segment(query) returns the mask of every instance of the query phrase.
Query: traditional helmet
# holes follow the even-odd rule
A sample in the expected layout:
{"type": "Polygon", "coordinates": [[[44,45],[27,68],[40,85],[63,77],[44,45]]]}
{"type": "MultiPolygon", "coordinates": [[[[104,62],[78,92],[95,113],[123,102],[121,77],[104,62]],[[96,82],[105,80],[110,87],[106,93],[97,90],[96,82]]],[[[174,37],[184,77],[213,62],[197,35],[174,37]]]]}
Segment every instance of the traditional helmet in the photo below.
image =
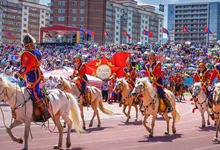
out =
{"type": "Polygon", "coordinates": [[[205,66],[205,64],[201,59],[199,62],[199,66],[205,66]]]}
{"type": "Polygon", "coordinates": [[[23,42],[24,46],[28,46],[32,43],[35,43],[36,41],[30,34],[26,34],[23,40],[23,42]]]}
{"type": "Polygon", "coordinates": [[[148,55],[152,55],[155,56],[157,54],[153,51],[152,51],[148,53],[148,55]]]}
{"type": "Polygon", "coordinates": [[[131,58],[129,56],[126,61],[127,65],[129,63],[131,63],[131,58]]]}

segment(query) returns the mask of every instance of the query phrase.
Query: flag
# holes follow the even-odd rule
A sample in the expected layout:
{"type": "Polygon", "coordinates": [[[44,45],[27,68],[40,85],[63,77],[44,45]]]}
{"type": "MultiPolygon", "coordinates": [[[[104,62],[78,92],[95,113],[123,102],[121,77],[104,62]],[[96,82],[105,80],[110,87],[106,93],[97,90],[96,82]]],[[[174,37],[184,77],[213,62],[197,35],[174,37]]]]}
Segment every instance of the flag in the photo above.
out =
{"type": "Polygon", "coordinates": [[[107,31],[104,31],[104,36],[108,36],[108,35],[107,31]]]}
{"type": "Polygon", "coordinates": [[[131,38],[129,34],[128,37],[129,41],[131,38]]]}
{"type": "Polygon", "coordinates": [[[212,33],[207,26],[206,28],[205,26],[205,32],[208,34],[212,34],[212,33]]]}
{"type": "Polygon", "coordinates": [[[51,38],[52,38],[52,37],[49,32],[48,30],[46,33],[46,35],[51,38]]]}
{"type": "Polygon", "coordinates": [[[85,29],[85,33],[87,36],[88,32],[88,29],[85,29]]]}
{"type": "Polygon", "coordinates": [[[92,36],[94,36],[94,32],[92,30],[91,35],[92,36]]]}
{"type": "Polygon", "coordinates": [[[7,29],[6,32],[7,36],[9,33],[7,29]]]}
{"type": "Polygon", "coordinates": [[[27,26],[26,31],[27,35],[29,33],[28,28],[27,26]]]}
{"type": "Polygon", "coordinates": [[[188,28],[185,26],[183,26],[183,32],[189,32],[188,28]]]}
{"type": "Polygon", "coordinates": [[[146,31],[144,28],[143,34],[149,37],[153,36],[152,35],[152,32],[146,31]]]}
{"type": "Polygon", "coordinates": [[[126,30],[124,30],[124,36],[128,35],[127,34],[126,30]]]}
{"type": "Polygon", "coordinates": [[[163,33],[169,34],[168,30],[167,29],[163,27],[163,33]]]}
{"type": "Polygon", "coordinates": [[[77,38],[76,43],[79,44],[80,35],[80,31],[78,29],[77,32],[77,38]]]}
{"type": "Polygon", "coordinates": [[[11,34],[10,38],[11,37],[12,40],[14,38],[12,34],[11,34]]]}

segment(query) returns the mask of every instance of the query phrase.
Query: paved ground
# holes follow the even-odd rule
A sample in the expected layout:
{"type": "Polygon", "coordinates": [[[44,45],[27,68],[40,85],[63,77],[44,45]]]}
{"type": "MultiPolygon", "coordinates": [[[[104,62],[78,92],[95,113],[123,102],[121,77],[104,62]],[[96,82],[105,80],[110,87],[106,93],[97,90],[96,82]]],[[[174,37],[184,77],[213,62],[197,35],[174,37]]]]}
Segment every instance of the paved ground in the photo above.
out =
{"type": "MultiPolygon", "coordinates": [[[[193,107],[188,100],[182,103],[177,103],[177,107],[181,115],[181,120],[176,124],[177,132],[176,134],[164,135],[164,132],[166,128],[166,124],[164,120],[158,115],[156,122],[154,134],[154,138],[148,138],[148,134],[144,128],[141,124],[141,114],[137,122],[134,121],[134,112],[132,108],[132,118],[129,123],[125,123],[126,118],[122,114],[112,117],[107,116],[102,113],[101,114],[102,123],[101,128],[97,128],[97,123],[95,120],[93,128],[88,128],[88,121],[87,124],[87,133],[79,135],[72,131],[71,137],[72,145],[71,150],[117,150],[152,150],[213,150],[220,150],[220,144],[213,144],[211,140],[215,133],[215,127],[213,126],[214,122],[211,122],[211,125],[201,129],[201,120],[199,112],[197,110],[193,115],[191,112],[193,107]]],[[[55,144],[57,144],[58,138],[58,134],[55,130],[55,133],[51,133],[45,129],[40,129],[40,127],[32,124],[32,132],[34,139],[30,140],[29,144],[31,150],[48,150],[52,149],[55,144]]],[[[2,123],[2,117],[0,114],[0,150],[18,150],[24,146],[11,141],[9,137],[6,133],[2,123]]],[[[114,112],[121,113],[121,108],[119,108],[118,104],[105,104],[105,106],[113,110],[114,112]]],[[[23,125],[13,130],[15,135],[23,137],[23,125]]],[[[8,123],[10,123],[9,115],[10,117],[10,112],[8,107],[3,107],[5,115],[8,117],[6,121],[8,123]]],[[[86,108],[86,120],[92,117],[92,111],[90,107],[88,110],[86,108]]],[[[63,147],[65,150],[65,137],[63,143],[63,147]]],[[[151,118],[147,121],[150,122],[151,118]]],[[[65,133],[64,137],[67,135],[65,133]]]]}

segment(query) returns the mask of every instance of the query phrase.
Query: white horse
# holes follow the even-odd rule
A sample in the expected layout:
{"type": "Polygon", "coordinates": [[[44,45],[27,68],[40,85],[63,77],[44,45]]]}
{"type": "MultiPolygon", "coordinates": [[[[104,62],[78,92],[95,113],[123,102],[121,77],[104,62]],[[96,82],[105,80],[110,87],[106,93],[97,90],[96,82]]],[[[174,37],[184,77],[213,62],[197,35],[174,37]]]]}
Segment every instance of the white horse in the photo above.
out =
{"type": "Polygon", "coordinates": [[[137,106],[134,102],[133,100],[134,96],[131,93],[132,91],[127,82],[124,78],[120,79],[116,79],[116,81],[115,86],[113,91],[120,91],[122,95],[122,100],[121,100],[123,103],[123,112],[127,118],[126,122],[129,122],[130,116],[131,107],[134,106],[136,111],[136,117],[135,121],[139,120],[138,119],[138,110],[137,106]],[[127,107],[128,105],[128,112],[126,113],[125,111],[127,107]]]}
{"type": "Polygon", "coordinates": [[[216,105],[213,106],[213,110],[212,108],[211,111],[214,116],[216,123],[216,134],[214,138],[213,137],[213,142],[218,142],[218,132],[220,132],[220,82],[215,85],[215,89],[213,93],[213,101],[214,101],[216,105]]]}
{"type": "MultiPolygon", "coordinates": [[[[23,150],[27,150],[28,148],[28,140],[31,124],[32,121],[33,123],[33,103],[28,92],[27,92],[26,88],[21,88],[16,84],[12,83],[6,79],[2,77],[0,77],[0,100],[5,101],[9,104],[11,108],[15,110],[16,115],[16,119],[14,121],[10,126],[11,127],[7,127],[7,132],[13,141],[17,142],[22,144],[23,142],[22,138],[17,137],[12,134],[11,129],[24,123],[25,124],[24,137],[24,146],[23,150]]],[[[63,92],[57,89],[52,89],[54,90],[48,90],[49,94],[50,102],[49,107],[49,111],[56,126],[57,126],[59,133],[59,140],[58,145],[54,146],[54,149],[59,149],[62,147],[63,129],[60,120],[60,116],[63,116],[62,117],[68,126],[68,132],[66,142],[66,147],[70,147],[71,145],[70,134],[72,127],[72,122],[74,125],[74,129],[75,127],[76,132],[83,132],[83,130],[80,125],[79,108],[75,99],[71,94],[66,94],[63,92]],[[71,119],[70,120],[69,115],[71,115],[71,119]]]]}
{"type": "MultiPolygon", "coordinates": [[[[108,115],[113,115],[114,113],[110,110],[104,107],[102,100],[102,95],[101,91],[97,88],[93,86],[87,86],[88,89],[91,94],[91,106],[94,111],[94,113],[89,125],[89,127],[92,127],[95,116],[97,116],[98,122],[98,127],[100,127],[101,123],[100,117],[99,116],[99,112],[97,108],[99,107],[102,112],[108,115]]],[[[83,104],[83,98],[82,94],[80,90],[76,84],[71,82],[72,81],[67,80],[63,78],[60,78],[59,82],[56,87],[57,88],[58,88],[65,92],[70,93],[79,98],[79,105],[81,113],[81,117],[83,122],[83,129],[86,129],[85,120],[84,121],[83,104]]]]}
{"type": "Polygon", "coordinates": [[[206,111],[208,113],[208,117],[207,124],[210,125],[209,116],[210,112],[209,114],[208,105],[208,98],[205,92],[202,88],[201,82],[196,82],[195,84],[194,82],[192,93],[192,97],[195,98],[193,99],[198,98],[198,102],[197,100],[194,100],[195,104],[199,110],[201,114],[202,120],[202,127],[205,127],[206,123],[205,121],[205,117],[204,115],[206,111]]]}
{"type": "MultiPolygon", "coordinates": [[[[149,137],[153,137],[153,132],[157,115],[160,108],[160,101],[158,97],[157,90],[158,89],[154,88],[148,79],[149,78],[140,78],[142,79],[137,79],[136,82],[134,90],[133,89],[132,94],[136,96],[141,95],[143,96],[143,106],[144,110],[142,114],[143,114],[142,124],[147,130],[150,134],[149,137]],[[147,119],[151,114],[153,117],[151,125],[151,128],[150,128],[146,125],[146,121],[147,119]]],[[[169,100],[170,100],[173,110],[171,113],[173,120],[172,129],[172,131],[175,135],[176,131],[175,122],[179,121],[180,117],[176,107],[175,95],[170,91],[166,89],[165,90],[166,95],[168,99],[169,100]]],[[[164,111],[163,116],[167,123],[167,130],[165,133],[165,134],[169,134],[169,120],[168,113],[164,111]]]]}

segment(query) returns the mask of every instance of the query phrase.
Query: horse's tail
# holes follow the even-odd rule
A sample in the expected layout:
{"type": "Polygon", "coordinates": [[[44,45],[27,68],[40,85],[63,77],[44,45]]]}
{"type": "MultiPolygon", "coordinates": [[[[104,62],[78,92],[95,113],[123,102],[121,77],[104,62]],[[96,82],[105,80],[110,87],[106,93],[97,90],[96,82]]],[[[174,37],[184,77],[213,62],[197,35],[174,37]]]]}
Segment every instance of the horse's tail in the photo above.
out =
{"type": "Polygon", "coordinates": [[[67,93],[67,97],[68,96],[70,100],[70,105],[71,103],[70,108],[70,112],[71,116],[74,126],[75,130],[77,133],[84,132],[85,132],[82,128],[81,124],[80,123],[80,110],[78,104],[76,100],[72,95],[73,94],[67,93]]]}
{"type": "Polygon", "coordinates": [[[110,110],[104,107],[102,100],[100,100],[99,103],[99,107],[102,112],[108,115],[114,115],[114,113],[110,110]]]}
{"type": "Polygon", "coordinates": [[[180,119],[180,115],[177,109],[175,109],[176,113],[175,122],[178,122],[180,119]]]}

